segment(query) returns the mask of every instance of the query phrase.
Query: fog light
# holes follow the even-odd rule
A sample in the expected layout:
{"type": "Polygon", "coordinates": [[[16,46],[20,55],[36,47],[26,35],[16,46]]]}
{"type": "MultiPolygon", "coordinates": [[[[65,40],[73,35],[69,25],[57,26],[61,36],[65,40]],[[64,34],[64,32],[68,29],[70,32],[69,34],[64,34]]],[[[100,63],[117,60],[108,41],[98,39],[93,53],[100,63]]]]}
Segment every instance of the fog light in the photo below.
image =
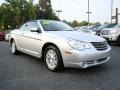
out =
{"type": "Polygon", "coordinates": [[[111,57],[107,57],[107,60],[110,60],[111,57]]]}

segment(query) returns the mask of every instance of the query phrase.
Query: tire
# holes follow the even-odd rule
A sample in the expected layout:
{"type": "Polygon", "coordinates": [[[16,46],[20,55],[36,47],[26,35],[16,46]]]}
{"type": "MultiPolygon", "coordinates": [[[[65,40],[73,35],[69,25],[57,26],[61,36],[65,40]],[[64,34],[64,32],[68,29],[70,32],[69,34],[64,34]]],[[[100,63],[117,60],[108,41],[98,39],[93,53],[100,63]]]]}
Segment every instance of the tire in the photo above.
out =
{"type": "Polygon", "coordinates": [[[44,56],[44,60],[46,65],[48,69],[55,72],[58,71],[62,70],[64,66],[63,63],[62,57],[60,51],[54,46],[49,46],[45,49],[44,56]]]}
{"type": "Polygon", "coordinates": [[[19,52],[16,47],[16,46],[14,39],[11,43],[11,51],[13,55],[15,55],[19,53],[19,52]]]}
{"type": "Polygon", "coordinates": [[[120,37],[119,35],[117,42],[118,46],[120,46],[120,37]]]}
{"type": "Polygon", "coordinates": [[[111,44],[111,41],[107,41],[108,44],[111,44]]]}

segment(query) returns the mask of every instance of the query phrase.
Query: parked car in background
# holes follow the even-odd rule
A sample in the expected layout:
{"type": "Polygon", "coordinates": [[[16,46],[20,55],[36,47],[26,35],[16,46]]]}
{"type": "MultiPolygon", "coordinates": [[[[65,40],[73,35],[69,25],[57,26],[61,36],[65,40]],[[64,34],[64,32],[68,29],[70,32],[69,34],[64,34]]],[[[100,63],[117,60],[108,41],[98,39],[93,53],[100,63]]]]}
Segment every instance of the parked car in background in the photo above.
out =
{"type": "Polygon", "coordinates": [[[101,31],[106,28],[111,28],[117,25],[118,24],[113,24],[107,23],[105,24],[104,24],[99,27],[95,30],[96,34],[96,35],[100,36],[101,31]]]}
{"type": "Polygon", "coordinates": [[[88,26],[82,26],[78,28],[77,27],[77,31],[81,32],[85,32],[85,31],[87,27],[88,26]]]}
{"type": "Polygon", "coordinates": [[[10,35],[11,30],[7,30],[5,33],[5,41],[9,41],[10,35]]]}
{"type": "Polygon", "coordinates": [[[9,41],[9,38],[10,34],[5,34],[5,41],[9,41]]]}
{"type": "Polygon", "coordinates": [[[5,32],[1,31],[0,32],[0,41],[3,41],[5,38],[5,32]]]}
{"type": "Polygon", "coordinates": [[[11,31],[10,39],[11,51],[13,54],[17,54],[20,51],[31,55],[39,58],[43,58],[48,69],[52,71],[57,71],[64,67],[68,67],[85,68],[97,65],[102,64],[106,62],[110,59],[110,53],[111,49],[104,38],[97,36],[84,33],[79,33],[73,29],[73,28],[68,25],[64,23],[59,21],[47,20],[32,20],[34,21],[29,21],[26,23],[19,29],[11,31]]]}
{"type": "Polygon", "coordinates": [[[77,30],[81,27],[74,27],[75,30],[77,30]]]}
{"type": "Polygon", "coordinates": [[[101,25],[92,25],[88,26],[85,26],[81,27],[76,31],[87,33],[91,34],[96,35],[96,32],[97,28],[101,25]]]}
{"type": "Polygon", "coordinates": [[[98,25],[90,25],[89,27],[88,25],[84,31],[85,32],[91,34],[96,35],[96,29],[100,26],[98,25]]]}
{"type": "Polygon", "coordinates": [[[120,47],[120,24],[117,25],[112,28],[107,28],[102,30],[100,36],[108,40],[108,41],[117,42],[120,47]]]}

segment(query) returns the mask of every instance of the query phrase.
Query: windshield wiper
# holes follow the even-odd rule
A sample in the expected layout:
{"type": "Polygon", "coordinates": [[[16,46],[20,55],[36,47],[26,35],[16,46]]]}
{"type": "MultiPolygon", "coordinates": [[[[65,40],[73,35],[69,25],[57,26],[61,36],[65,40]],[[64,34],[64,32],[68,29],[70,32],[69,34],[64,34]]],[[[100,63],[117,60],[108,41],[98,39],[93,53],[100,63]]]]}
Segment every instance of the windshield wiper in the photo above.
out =
{"type": "Polygon", "coordinates": [[[44,30],[47,31],[60,31],[58,30],[44,30]]]}

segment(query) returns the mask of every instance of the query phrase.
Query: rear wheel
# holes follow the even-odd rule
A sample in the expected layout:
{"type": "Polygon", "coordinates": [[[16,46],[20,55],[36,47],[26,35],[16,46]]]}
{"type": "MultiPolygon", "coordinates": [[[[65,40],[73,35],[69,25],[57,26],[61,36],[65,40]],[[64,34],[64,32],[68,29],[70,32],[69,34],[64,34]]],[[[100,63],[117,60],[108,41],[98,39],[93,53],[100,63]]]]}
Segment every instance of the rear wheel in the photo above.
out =
{"type": "Polygon", "coordinates": [[[16,45],[14,39],[11,43],[11,50],[12,54],[18,54],[19,52],[16,47],[16,45]]]}
{"type": "Polygon", "coordinates": [[[63,62],[61,54],[59,50],[54,46],[48,46],[45,51],[44,54],[44,60],[48,69],[52,71],[57,71],[62,69],[63,67],[63,62]]]}

